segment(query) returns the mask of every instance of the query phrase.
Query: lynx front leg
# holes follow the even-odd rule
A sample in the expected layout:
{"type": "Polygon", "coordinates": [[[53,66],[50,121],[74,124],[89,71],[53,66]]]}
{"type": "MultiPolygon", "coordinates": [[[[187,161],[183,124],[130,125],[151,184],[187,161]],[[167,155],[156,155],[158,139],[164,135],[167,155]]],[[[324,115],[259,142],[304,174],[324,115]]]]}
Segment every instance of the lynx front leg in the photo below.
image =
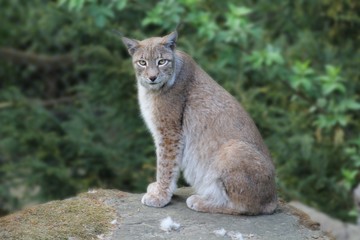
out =
{"type": "Polygon", "coordinates": [[[181,136],[180,131],[176,129],[166,128],[159,128],[159,132],[161,137],[157,140],[155,139],[157,150],[157,171],[156,182],[150,184],[147,189],[147,193],[143,196],[142,201],[143,204],[148,206],[155,207],[163,207],[169,203],[174,192],[176,188],[176,184],[179,174],[179,162],[181,158],[181,147],[182,149],[181,136]]]}

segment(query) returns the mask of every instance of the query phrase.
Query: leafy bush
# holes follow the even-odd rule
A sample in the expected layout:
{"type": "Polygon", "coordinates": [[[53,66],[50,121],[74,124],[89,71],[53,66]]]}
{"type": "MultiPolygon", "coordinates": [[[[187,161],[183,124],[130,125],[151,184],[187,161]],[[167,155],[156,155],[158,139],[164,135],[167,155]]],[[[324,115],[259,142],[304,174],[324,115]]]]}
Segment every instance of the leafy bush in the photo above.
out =
{"type": "Polygon", "coordinates": [[[198,63],[240,101],[250,113],[259,127],[273,155],[277,170],[280,195],[287,199],[296,198],[344,220],[355,220],[349,213],[352,209],[351,190],[360,179],[360,118],[359,22],[360,5],[356,0],[346,1],[325,0],[310,2],[283,0],[267,1],[263,0],[238,2],[233,0],[227,2],[186,0],[136,1],[117,0],[111,1],[81,0],[66,0],[50,1],[46,4],[39,0],[24,1],[1,1],[0,7],[6,11],[0,17],[3,26],[0,30],[0,53],[3,57],[0,67],[0,175],[0,202],[3,209],[11,211],[31,201],[42,201],[69,196],[92,187],[109,187],[132,191],[144,191],[147,183],[153,180],[155,172],[155,156],[152,141],[139,116],[136,97],[135,79],[128,55],[118,39],[110,33],[110,29],[117,29],[129,37],[141,39],[170,32],[179,24],[179,47],[193,56],[198,63]]]}

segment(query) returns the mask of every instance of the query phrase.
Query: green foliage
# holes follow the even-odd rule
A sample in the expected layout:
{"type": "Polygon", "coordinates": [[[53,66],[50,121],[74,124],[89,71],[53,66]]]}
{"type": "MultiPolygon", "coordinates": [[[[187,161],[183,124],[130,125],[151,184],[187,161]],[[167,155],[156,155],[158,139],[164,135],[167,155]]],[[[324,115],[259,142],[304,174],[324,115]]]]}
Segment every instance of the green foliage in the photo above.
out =
{"type": "Polygon", "coordinates": [[[308,2],[286,0],[264,1],[206,1],[182,0],[140,1],[56,0],[45,4],[40,0],[32,0],[25,3],[16,0],[0,2],[0,7],[5,10],[0,17],[0,46],[14,48],[27,52],[52,56],[70,54],[75,64],[54,69],[45,69],[31,62],[19,63],[5,59],[0,62],[0,175],[0,203],[6,210],[14,210],[29,201],[62,198],[95,186],[110,187],[133,191],[144,191],[147,183],[155,177],[155,156],[152,141],[139,116],[136,97],[135,79],[128,54],[116,36],[109,35],[109,30],[117,29],[129,37],[141,39],[151,36],[167,34],[179,25],[179,47],[192,55],[201,66],[239,100],[250,113],[259,127],[272,153],[277,169],[280,195],[287,199],[296,198],[344,220],[354,220],[351,190],[360,180],[360,75],[359,16],[360,4],[354,0],[345,1],[325,0],[308,2]]]}
{"type": "Polygon", "coordinates": [[[127,0],[106,1],[86,0],[58,0],[58,6],[66,6],[67,10],[71,12],[78,12],[83,11],[83,13],[87,14],[92,17],[96,26],[102,28],[107,24],[115,17],[114,15],[116,10],[119,11],[123,10],[127,4],[127,0]]]}

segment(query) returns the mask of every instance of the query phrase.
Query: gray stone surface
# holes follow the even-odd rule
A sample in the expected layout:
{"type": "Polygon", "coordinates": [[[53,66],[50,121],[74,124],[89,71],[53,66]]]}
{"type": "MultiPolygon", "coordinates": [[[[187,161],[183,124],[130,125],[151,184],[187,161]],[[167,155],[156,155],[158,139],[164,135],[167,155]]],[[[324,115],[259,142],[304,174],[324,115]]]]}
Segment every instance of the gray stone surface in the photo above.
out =
{"type": "Polygon", "coordinates": [[[119,199],[117,203],[111,202],[116,206],[118,216],[116,229],[111,238],[112,239],[197,239],[204,239],[208,240],[215,239],[231,239],[231,236],[216,236],[214,231],[223,228],[227,231],[239,232],[243,235],[243,239],[254,239],[264,240],[268,239],[289,240],[312,239],[330,239],[318,230],[311,230],[299,223],[299,218],[281,206],[274,215],[250,216],[233,216],[218,214],[199,213],[188,209],[185,202],[186,197],[190,195],[191,189],[180,189],[174,197],[171,203],[164,208],[154,208],[143,206],[140,202],[142,194],[132,194],[123,199],[119,199]],[[177,231],[165,232],[160,229],[160,221],[169,216],[182,227],[177,231]]]}
{"type": "Polygon", "coordinates": [[[349,223],[343,222],[337,219],[332,218],[324,213],[317,210],[306,205],[296,201],[293,201],[288,204],[302,211],[308,215],[314,221],[320,223],[320,229],[324,231],[329,232],[338,240],[360,240],[360,226],[349,223]]]}
{"type": "Polygon", "coordinates": [[[91,239],[114,240],[123,239],[127,240],[146,239],[177,239],[181,240],[202,239],[210,240],[212,239],[275,240],[332,239],[320,231],[310,229],[318,229],[318,224],[310,219],[306,214],[289,206],[288,204],[282,203],[274,214],[258,216],[236,216],[217,214],[200,213],[188,209],[185,202],[186,198],[191,194],[191,188],[182,188],[176,193],[169,205],[163,208],[153,208],[142,205],[140,200],[143,194],[134,194],[126,193],[116,190],[109,190],[99,189],[80,194],[76,197],[60,201],[54,201],[44,204],[34,206],[4,217],[0,218],[0,239],[13,240],[40,240],[44,239],[86,240],[91,239]],[[170,216],[175,222],[181,225],[178,230],[167,232],[160,229],[160,221],[170,216]],[[217,236],[213,231],[223,229],[228,233],[224,236],[217,236]],[[235,238],[237,233],[241,233],[243,238],[235,238]]]}

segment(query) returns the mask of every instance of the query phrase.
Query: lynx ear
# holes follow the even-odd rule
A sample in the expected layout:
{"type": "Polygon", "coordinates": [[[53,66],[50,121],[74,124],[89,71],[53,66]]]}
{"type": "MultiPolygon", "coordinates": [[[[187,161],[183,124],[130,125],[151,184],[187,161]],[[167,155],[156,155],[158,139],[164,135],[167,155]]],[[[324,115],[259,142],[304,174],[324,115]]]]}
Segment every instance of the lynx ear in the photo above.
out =
{"type": "Polygon", "coordinates": [[[131,56],[133,55],[139,46],[139,41],[137,40],[131,39],[124,37],[122,37],[122,40],[126,47],[127,47],[128,51],[131,56]]]}
{"type": "Polygon", "coordinates": [[[173,50],[175,49],[176,45],[177,37],[178,35],[176,29],[174,32],[170,33],[170,34],[163,37],[163,42],[165,46],[173,50]]]}

